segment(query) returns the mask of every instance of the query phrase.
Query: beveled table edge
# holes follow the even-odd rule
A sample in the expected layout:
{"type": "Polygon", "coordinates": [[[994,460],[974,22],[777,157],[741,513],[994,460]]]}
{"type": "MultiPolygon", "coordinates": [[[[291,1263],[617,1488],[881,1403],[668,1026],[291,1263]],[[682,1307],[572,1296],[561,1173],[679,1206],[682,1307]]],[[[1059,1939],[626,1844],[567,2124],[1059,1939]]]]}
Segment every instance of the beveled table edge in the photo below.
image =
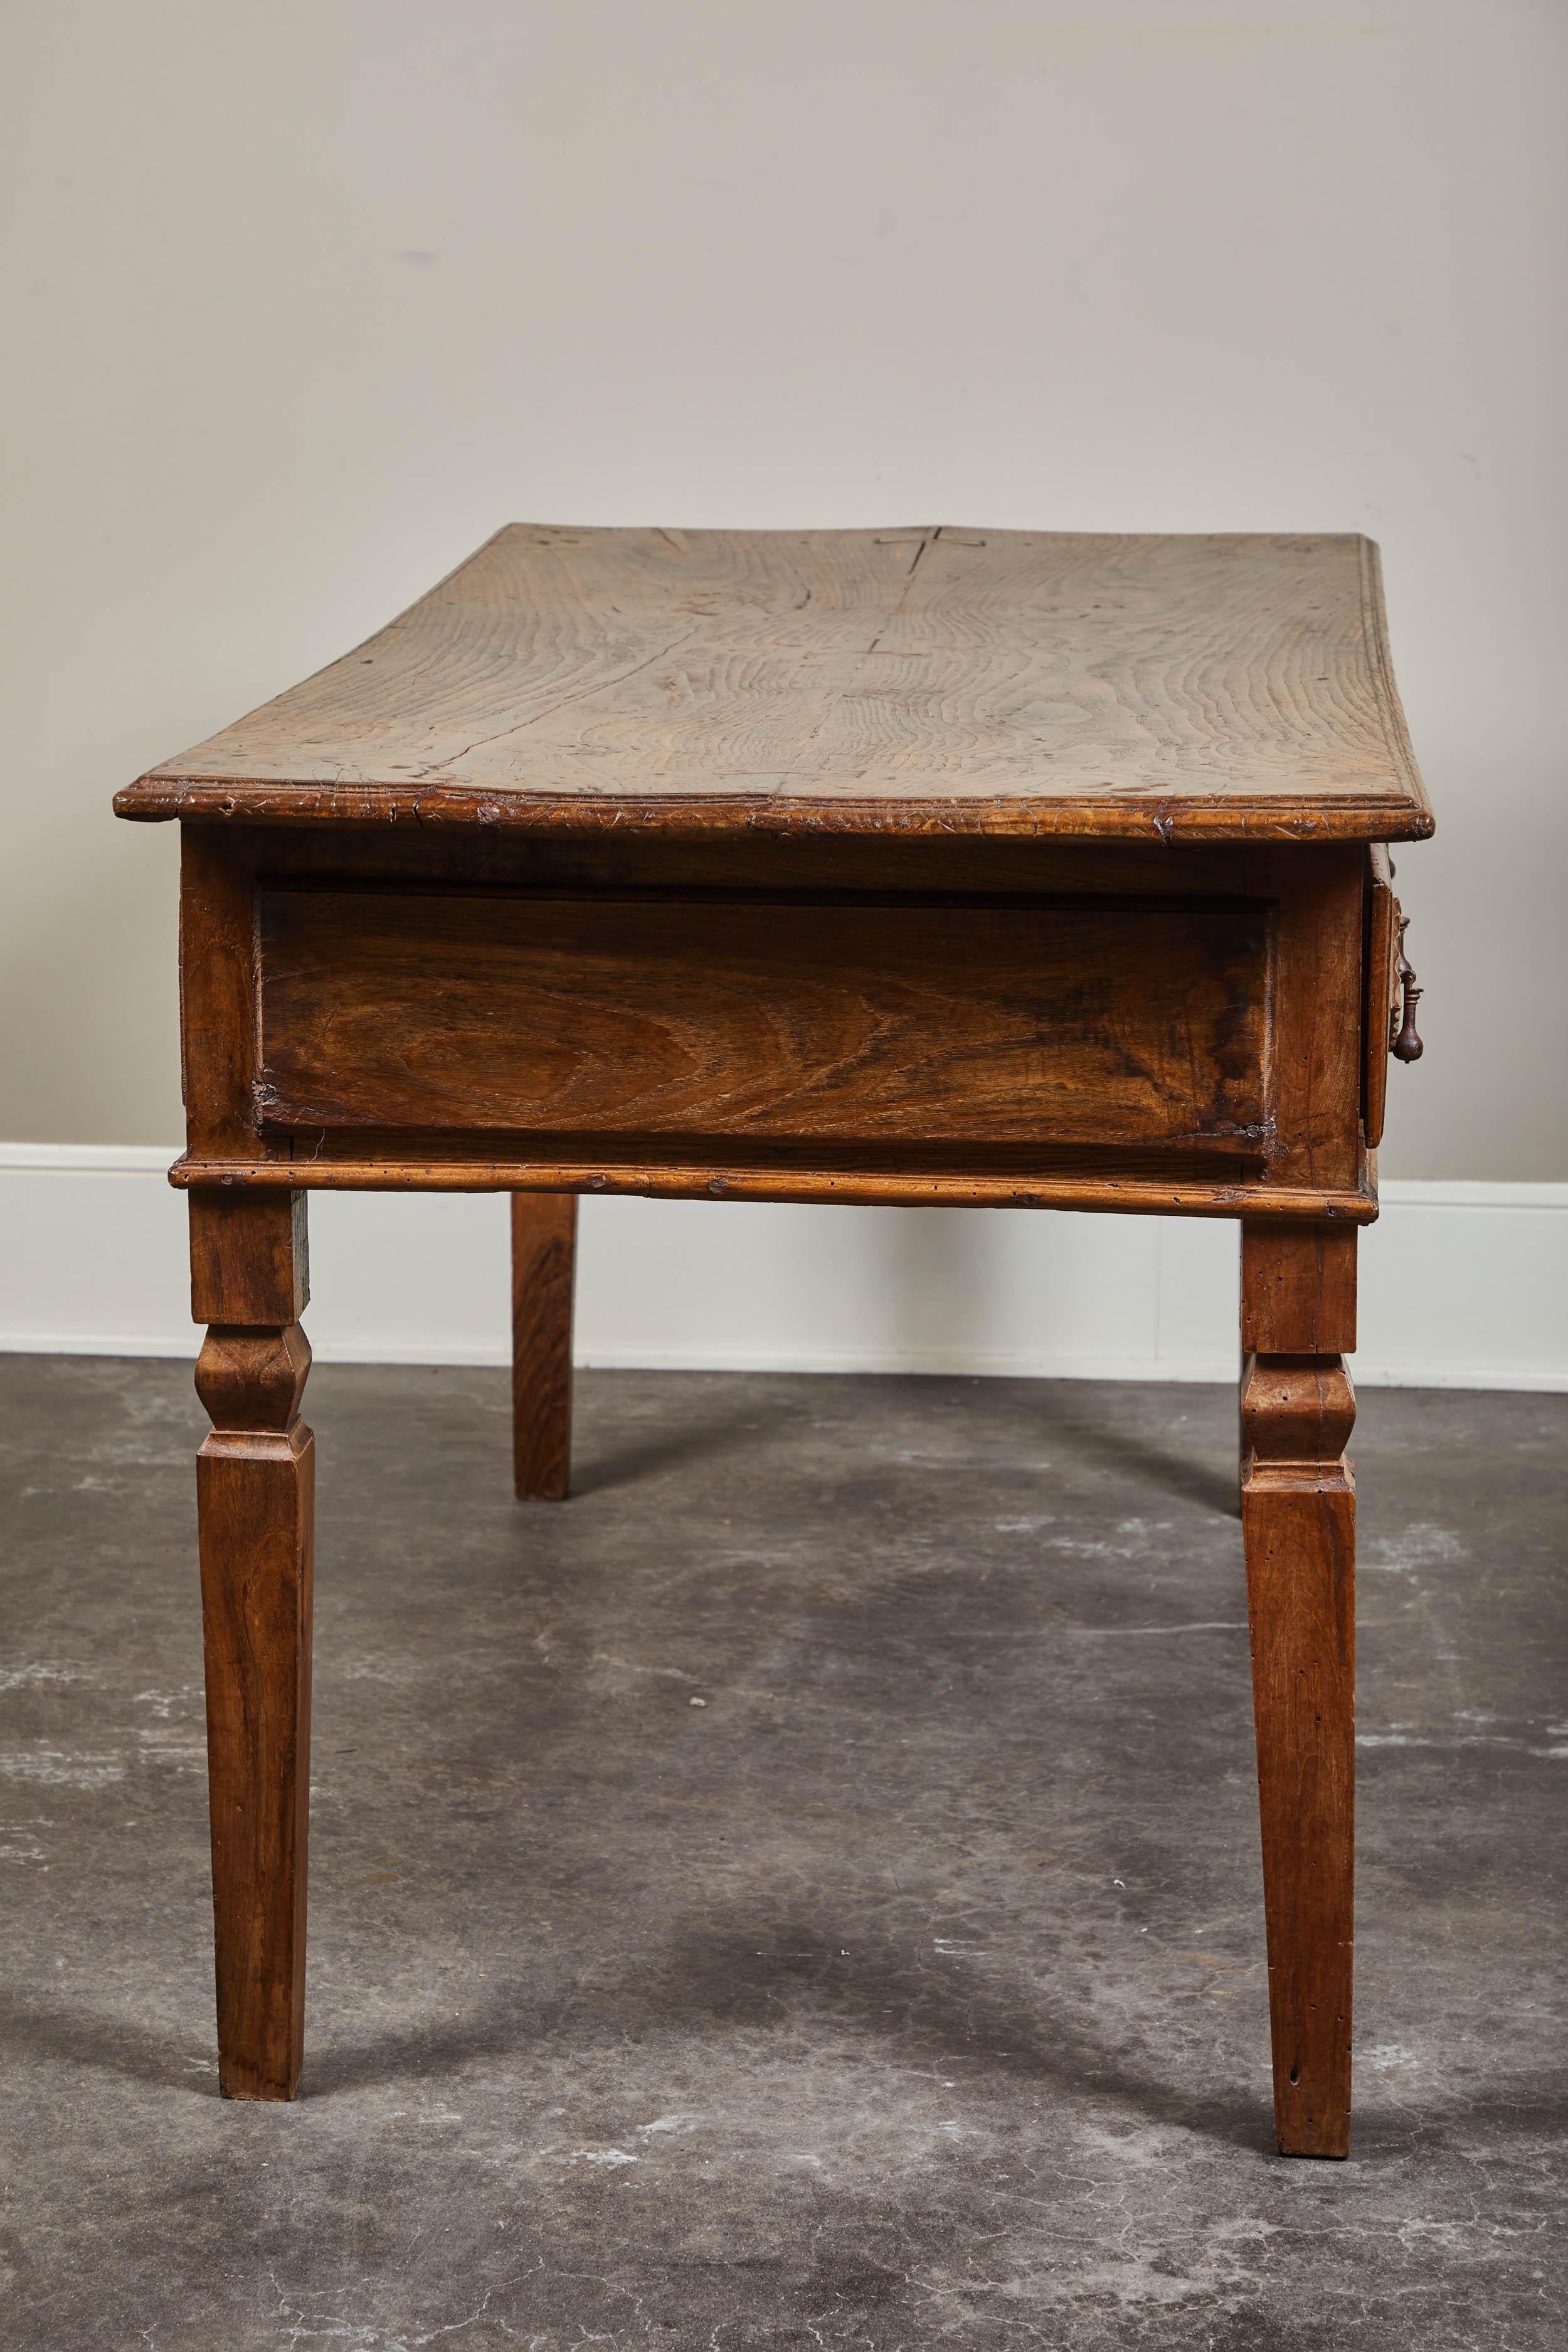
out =
{"type": "Polygon", "coordinates": [[[1421,799],[1367,794],[1304,807],[1298,797],[1149,795],[1043,800],[974,795],[899,799],[757,794],[592,798],[529,792],[484,793],[458,785],[341,785],[193,776],[176,779],[149,773],[114,795],[115,814],[133,821],[242,824],[471,829],[506,835],[629,833],[692,836],[728,832],[774,835],[936,836],[964,835],[1043,839],[1312,843],[1409,841],[1430,837],[1436,822],[1423,793],[1421,799]]]}

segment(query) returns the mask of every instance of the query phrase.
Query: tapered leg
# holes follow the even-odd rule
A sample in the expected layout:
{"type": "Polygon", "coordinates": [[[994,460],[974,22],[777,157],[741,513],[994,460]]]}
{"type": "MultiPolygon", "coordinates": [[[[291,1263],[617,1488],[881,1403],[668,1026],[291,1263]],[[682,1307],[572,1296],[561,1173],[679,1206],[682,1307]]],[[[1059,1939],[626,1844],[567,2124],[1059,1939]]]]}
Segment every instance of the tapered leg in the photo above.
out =
{"type": "Polygon", "coordinates": [[[1343,1353],[1354,1348],[1354,1229],[1255,1222],[1243,1227],[1243,1519],[1252,1651],[1278,2147],[1283,2155],[1343,2157],[1349,2153],[1354,1875],[1354,1490],[1343,1450],[1354,1420],[1354,1400],[1343,1353]]]}
{"type": "Polygon", "coordinates": [[[198,1454],[198,1509],[204,1640],[220,2087],[228,2097],[290,2099],[298,2084],[303,2052],[311,1637],[314,1443],[298,1411],[311,1357],[297,1318],[307,1300],[303,1196],[214,1191],[190,1194],[193,1313],[209,1326],[196,1368],[196,1389],[214,1425],[198,1454]]]}
{"type": "Polygon", "coordinates": [[[512,1291],[515,1491],[519,1498],[564,1499],[569,1492],[572,1384],[572,1330],[578,1201],[575,1193],[539,1192],[512,1193],[512,1291]]]}

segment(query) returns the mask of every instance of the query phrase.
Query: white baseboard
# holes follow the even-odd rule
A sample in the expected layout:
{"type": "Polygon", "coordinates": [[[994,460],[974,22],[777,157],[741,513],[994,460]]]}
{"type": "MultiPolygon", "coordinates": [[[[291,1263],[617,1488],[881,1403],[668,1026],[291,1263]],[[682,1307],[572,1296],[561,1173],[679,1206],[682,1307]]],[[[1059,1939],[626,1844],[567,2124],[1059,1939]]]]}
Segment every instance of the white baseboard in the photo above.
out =
{"type": "MultiPolygon", "coordinates": [[[[1236,1371],[1237,1228],[1230,1222],[942,1209],[862,1209],[594,1198],[583,1201],[577,1325],[579,1360],[591,1365],[1228,1381],[1236,1371]]],[[[1358,1381],[1368,1384],[1568,1391],[1568,1184],[1385,1181],[1383,1217],[1364,1241],[1358,1381]]],[[[183,1201],[163,1181],[174,1149],[0,1144],[0,1350],[192,1357],[183,1201]]],[[[504,1195],[317,1194],[310,1206],[313,1302],[307,1328],[319,1360],[502,1364],[507,1360],[507,1236],[504,1195]]]]}

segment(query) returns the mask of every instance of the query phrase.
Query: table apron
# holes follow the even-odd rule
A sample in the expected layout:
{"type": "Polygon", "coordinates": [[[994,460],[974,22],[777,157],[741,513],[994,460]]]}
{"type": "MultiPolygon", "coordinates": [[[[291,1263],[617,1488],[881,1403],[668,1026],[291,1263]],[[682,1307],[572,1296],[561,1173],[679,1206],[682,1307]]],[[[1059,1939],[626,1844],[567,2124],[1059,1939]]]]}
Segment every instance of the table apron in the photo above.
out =
{"type": "Polygon", "coordinates": [[[402,1130],[630,1140],[638,1157],[695,1159],[722,1141],[790,1148],[1032,1147],[1160,1149],[1262,1159],[1270,1145],[1266,1055],[1271,940],[1267,908],[1243,900],[1120,904],[760,900],[750,897],[586,897],[266,889],[257,894],[257,1129],[277,1131],[402,1130]]]}

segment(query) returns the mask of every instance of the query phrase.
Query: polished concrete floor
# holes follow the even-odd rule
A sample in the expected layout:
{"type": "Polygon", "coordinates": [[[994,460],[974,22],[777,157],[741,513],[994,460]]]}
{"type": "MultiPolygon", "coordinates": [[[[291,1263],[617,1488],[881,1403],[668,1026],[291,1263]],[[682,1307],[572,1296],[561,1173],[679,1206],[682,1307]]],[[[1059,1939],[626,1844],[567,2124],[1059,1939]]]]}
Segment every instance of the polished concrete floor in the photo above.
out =
{"type": "Polygon", "coordinates": [[[885,2352],[1542,2352],[1568,2344],[1568,2098],[1561,1937],[1567,1757],[1565,1397],[1379,1392],[1363,1398],[1360,1905],[1355,2151],[1342,2166],[1273,2156],[1232,1398],[1216,1390],[988,1381],[610,1373],[581,1380],[576,1498],[563,1508],[509,1500],[506,1381],[492,1371],[319,1369],[308,1395],[320,1453],[309,2055],[294,2106],[225,2104],[214,2087],[191,1456],[204,1426],[184,1367],[141,1361],[1,1359],[5,1598],[0,1681],[5,2179],[0,2340],[16,2352],[388,2352],[801,2347],[885,2352]]]}

